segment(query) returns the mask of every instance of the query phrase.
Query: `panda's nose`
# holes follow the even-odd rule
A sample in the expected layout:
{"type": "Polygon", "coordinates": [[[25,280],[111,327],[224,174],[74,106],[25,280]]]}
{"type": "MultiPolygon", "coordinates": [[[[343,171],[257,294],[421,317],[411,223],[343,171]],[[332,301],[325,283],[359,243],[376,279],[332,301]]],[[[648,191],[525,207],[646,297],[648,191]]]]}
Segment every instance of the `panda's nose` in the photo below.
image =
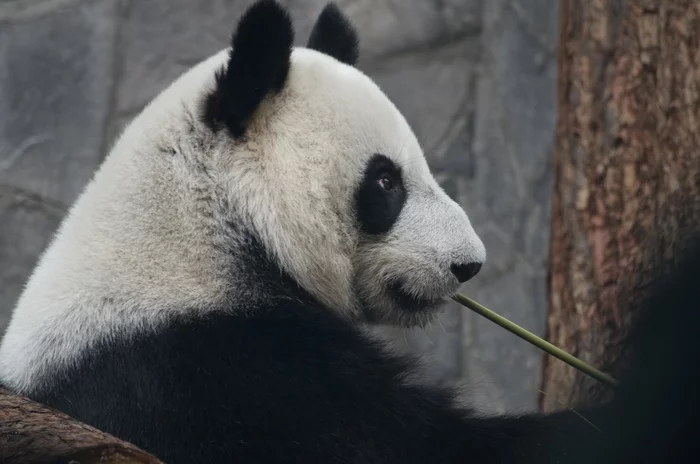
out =
{"type": "Polygon", "coordinates": [[[455,275],[459,282],[459,283],[463,283],[469,280],[478,274],[482,266],[482,263],[476,262],[464,264],[452,264],[451,269],[452,273],[455,275]]]}

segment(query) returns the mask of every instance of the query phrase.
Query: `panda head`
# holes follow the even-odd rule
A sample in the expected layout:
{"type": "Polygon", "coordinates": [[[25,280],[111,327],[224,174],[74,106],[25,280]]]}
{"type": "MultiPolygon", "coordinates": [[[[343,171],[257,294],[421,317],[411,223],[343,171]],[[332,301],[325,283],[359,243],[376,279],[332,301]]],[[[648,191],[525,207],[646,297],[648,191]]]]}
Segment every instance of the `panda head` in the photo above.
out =
{"type": "MultiPolygon", "coordinates": [[[[80,330],[87,341],[106,331],[129,330],[179,312],[206,311],[223,307],[248,311],[278,296],[311,299],[352,320],[411,325],[427,322],[437,306],[477,272],[486,254],[464,211],[444,193],[432,176],[419,145],[406,120],[379,88],[354,66],[359,54],[355,32],[334,4],[326,7],[316,21],[307,47],[292,47],[293,31],[287,12],[274,1],[262,0],[247,9],[233,35],[232,46],[188,70],[157,97],[129,124],[63,223],[20,298],[5,345],[18,333],[17,350],[21,350],[23,340],[35,337],[57,337],[80,330]]],[[[77,344],[66,339],[66,351],[77,344]]]]}
{"type": "Polygon", "coordinates": [[[216,139],[219,172],[226,180],[231,204],[235,204],[283,269],[316,298],[339,311],[362,315],[371,321],[410,325],[426,321],[438,305],[478,272],[485,259],[485,249],[462,208],[447,196],[432,176],[418,141],[401,113],[375,84],[354,66],[358,58],[358,39],[352,26],[333,3],[326,6],[317,20],[306,48],[292,48],[293,30],[287,13],[273,1],[260,1],[244,14],[234,35],[230,54],[203,102],[203,120],[216,139]]]}

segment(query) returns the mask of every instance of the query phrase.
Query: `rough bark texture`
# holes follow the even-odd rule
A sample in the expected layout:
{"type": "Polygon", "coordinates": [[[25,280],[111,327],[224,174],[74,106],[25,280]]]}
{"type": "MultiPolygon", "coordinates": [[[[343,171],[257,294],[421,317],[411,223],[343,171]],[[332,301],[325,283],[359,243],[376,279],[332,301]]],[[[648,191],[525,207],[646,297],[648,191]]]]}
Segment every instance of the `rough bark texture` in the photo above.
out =
{"type": "Polygon", "coordinates": [[[26,398],[14,395],[6,390],[0,388],[0,462],[7,464],[55,464],[64,463],[69,464],[110,463],[157,464],[161,461],[129,444],[84,424],[77,422],[64,414],[36,403],[26,398]]]}
{"type": "MultiPolygon", "coordinates": [[[[693,0],[642,1],[638,0],[566,0],[561,3],[558,90],[558,118],[555,148],[555,188],[553,202],[548,327],[549,340],[596,366],[606,368],[619,356],[619,340],[632,314],[620,302],[622,296],[638,298],[650,281],[649,245],[671,253],[681,223],[697,223],[700,132],[700,2],[693,0]]],[[[600,392],[595,383],[557,360],[547,359],[544,366],[542,408],[550,410],[587,402],[600,392]]]]}

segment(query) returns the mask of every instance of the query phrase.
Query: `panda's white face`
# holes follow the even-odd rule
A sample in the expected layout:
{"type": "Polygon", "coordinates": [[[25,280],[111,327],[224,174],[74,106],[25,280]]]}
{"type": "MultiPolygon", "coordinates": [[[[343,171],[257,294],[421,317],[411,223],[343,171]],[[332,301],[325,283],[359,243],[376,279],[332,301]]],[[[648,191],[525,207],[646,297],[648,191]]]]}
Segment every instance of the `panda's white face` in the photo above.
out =
{"type": "Polygon", "coordinates": [[[328,305],[355,313],[360,310],[369,320],[411,325],[425,321],[434,313],[433,308],[453,293],[461,282],[473,276],[485,259],[485,249],[463,210],[447,196],[432,176],[416,137],[399,111],[373,82],[358,70],[322,53],[307,49],[294,49],[286,86],[279,94],[265,103],[248,130],[246,166],[241,162],[241,150],[222,156],[230,165],[221,169],[230,172],[231,201],[242,205],[282,264],[308,291],[328,305]],[[266,185],[252,196],[250,185],[266,185]],[[257,178],[242,180],[242,172],[257,178]]]}

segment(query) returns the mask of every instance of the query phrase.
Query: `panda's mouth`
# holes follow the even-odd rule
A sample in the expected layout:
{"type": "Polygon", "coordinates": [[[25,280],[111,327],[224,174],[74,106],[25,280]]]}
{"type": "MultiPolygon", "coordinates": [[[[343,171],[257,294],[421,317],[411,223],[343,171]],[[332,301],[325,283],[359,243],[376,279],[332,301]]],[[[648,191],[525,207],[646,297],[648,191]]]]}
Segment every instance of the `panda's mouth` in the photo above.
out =
{"type": "Polygon", "coordinates": [[[387,286],[388,292],[393,300],[404,310],[415,312],[423,312],[437,309],[439,307],[447,301],[443,298],[432,298],[418,297],[405,291],[402,282],[393,282],[387,286]]]}

